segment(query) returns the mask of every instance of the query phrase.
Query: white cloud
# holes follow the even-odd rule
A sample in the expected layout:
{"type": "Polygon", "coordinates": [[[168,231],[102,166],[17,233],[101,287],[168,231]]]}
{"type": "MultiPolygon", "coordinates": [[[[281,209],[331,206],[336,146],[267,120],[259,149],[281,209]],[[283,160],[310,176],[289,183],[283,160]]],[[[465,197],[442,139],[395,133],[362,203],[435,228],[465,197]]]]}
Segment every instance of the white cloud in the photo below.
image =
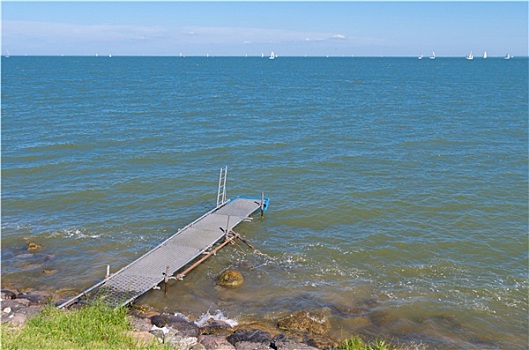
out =
{"type": "Polygon", "coordinates": [[[342,34],[336,34],[331,37],[334,39],[346,39],[346,36],[342,34]]]}
{"type": "Polygon", "coordinates": [[[333,33],[284,30],[279,29],[241,27],[210,27],[206,26],[184,27],[174,27],[100,24],[96,25],[24,21],[4,21],[3,26],[3,40],[6,47],[14,48],[19,47],[31,52],[32,47],[49,50],[46,54],[62,53],[65,49],[78,53],[98,47],[111,49],[120,48],[127,49],[128,53],[141,48],[138,43],[153,50],[157,48],[165,52],[172,47],[184,48],[217,45],[235,46],[252,44],[275,45],[328,41],[326,40],[346,39],[345,35],[333,33]]]}
{"type": "Polygon", "coordinates": [[[51,41],[71,40],[88,41],[104,41],[109,42],[119,40],[127,40],[146,39],[163,36],[167,35],[167,31],[158,26],[107,25],[80,25],[61,23],[38,22],[24,21],[5,21],[3,25],[3,32],[4,38],[17,38],[17,40],[32,39],[39,39],[51,41]]]}

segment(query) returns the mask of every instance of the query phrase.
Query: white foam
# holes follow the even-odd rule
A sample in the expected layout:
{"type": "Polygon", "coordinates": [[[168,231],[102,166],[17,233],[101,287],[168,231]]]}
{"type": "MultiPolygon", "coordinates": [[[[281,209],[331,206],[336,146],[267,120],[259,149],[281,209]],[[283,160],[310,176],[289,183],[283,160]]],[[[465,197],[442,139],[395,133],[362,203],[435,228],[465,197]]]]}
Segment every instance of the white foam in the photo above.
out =
{"type": "Polygon", "coordinates": [[[156,326],[157,325],[153,325],[151,329],[152,330],[160,330],[165,334],[167,334],[169,331],[169,329],[165,326],[161,328],[156,326]]]}
{"type": "Polygon", "coordinates": [[[216,310],[216,313],[212,314],[211,315],[210,310],[209,310],[204,314],[202,314],[199,318],[199,319],[194,322],[197,326],[202,327],[206,325],[208,320],[211,319],[225,322],[231,326],[234,327],[238,325],[238,323],[236,320],[226,317],[221,310],[216,310]]]}
{"type": "Polygon", "coordinates": [[[96,234],[98,235],[86,233],[79,229],[65,229],[58,232],[51,233],[51,237],[55,237],[57,236],[62,237],[79,239],[92,238],[100,238],[102,234],[96,234]]]}

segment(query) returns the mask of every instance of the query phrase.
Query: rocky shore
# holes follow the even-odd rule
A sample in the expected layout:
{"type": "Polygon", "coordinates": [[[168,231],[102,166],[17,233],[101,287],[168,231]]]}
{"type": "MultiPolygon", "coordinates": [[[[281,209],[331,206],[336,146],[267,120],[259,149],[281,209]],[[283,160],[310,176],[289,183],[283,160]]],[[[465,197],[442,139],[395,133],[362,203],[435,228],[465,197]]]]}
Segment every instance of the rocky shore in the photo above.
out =
{"type": "MultiPolygon", "coordinates": [[[[316,311],[300,310],[277,320],[276,328],[271,329],[267,326],[257,323],[233,325],[219,318],[215,315],[209,315],[193,321],[181,314],[160,313],[146,307],[135,305],[130,308],[129,314],[133,329],[129,334],[140,342],[150,343],[155,340],[168,345],[172,348],[183,350],[258,350],[273,349],[280,350],[285,349],[294,350],[329,349],[337,346],[338,342],[325,335],[330,330],[330,323],[326,316],[316,311]]],[[[59,304],[62,300],[54,300],[50,293],[34,291],[30,293],[21,293],[15,289],[1,289],[1,315],[2,327],[7,323],[12,327],[21,327],[32,316],[38,313],[43,306],[52,303],[59,304]]]]}

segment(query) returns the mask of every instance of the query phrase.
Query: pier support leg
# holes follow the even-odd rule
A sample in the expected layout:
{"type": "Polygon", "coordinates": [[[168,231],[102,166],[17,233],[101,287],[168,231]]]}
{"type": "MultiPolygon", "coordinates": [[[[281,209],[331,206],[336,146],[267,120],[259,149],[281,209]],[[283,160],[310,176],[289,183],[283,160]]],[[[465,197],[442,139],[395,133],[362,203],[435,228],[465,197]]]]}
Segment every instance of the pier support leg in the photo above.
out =
{"type": "Polygon", "coordinates": [[[264,215],[264,192],[261,192],[260,210],[261,217],[265,216],[264,215]]]}
{"type": "Polygon", "coordinates": [[[164,297],[168,296],[167,295],[168,287],[168,282],[169,278],[168,273],[169,275],[169,267],[167,264],[164,278],[164,297]]]}

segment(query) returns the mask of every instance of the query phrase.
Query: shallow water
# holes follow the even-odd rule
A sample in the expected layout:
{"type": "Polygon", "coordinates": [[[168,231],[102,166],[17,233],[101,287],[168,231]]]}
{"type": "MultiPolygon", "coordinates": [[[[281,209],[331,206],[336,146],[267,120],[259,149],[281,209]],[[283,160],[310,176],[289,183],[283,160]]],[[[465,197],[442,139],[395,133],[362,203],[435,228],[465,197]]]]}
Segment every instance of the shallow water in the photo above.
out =
{"type": "Polygon", "coordinates": [[[228,197],[266,194],[272,202],[264,218],[241,224],[237,230],[264,254],[257,254],[242,246],[230,246],[179,282],[172,282],[167,299],[157,290],[139,300],[163,309],[197,315],[218,309],[233,320],[257,319],[273,324],[283,312],[301,308],[325,310],[331,319],[336,338],[356,332],[434,348],[527,348],[528,282],[528,204],[528,63],[527,58],[474,60],[451,58],[421,61],[410,58],[281,58],[273,61],[256,58],[2,57],[2,284],[52,289],[85,289],[104,277],[108,263],[114,272],[215,206],[218,168],[228,164],[228,197]],[[227,267],[236,267],[245,275],[246,285],[234,291],[216,288],[214,278],[227,267]],[[37,254],[27,254],[26,246],[30,240],[45,246],[37,254]],[[43,269],[58,270],[53,275],[43,273],[43,269]]]}

